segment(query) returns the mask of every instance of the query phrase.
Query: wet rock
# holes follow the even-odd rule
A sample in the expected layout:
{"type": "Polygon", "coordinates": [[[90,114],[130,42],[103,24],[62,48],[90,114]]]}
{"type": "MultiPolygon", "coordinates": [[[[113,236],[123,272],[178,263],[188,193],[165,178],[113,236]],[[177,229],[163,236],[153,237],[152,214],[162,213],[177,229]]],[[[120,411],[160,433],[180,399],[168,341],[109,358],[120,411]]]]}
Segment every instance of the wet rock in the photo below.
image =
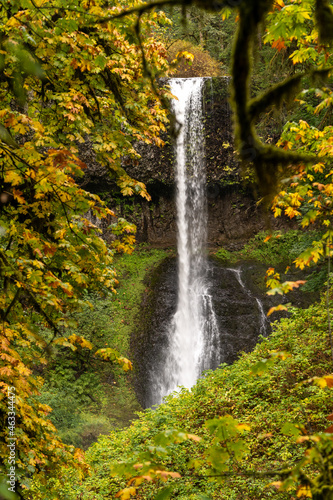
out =
{"type": "MultiPolygon", "coordinates": [[[[142,314],[137,331],[133,333],[131,345],[135,362],[136,376],[135,385],[138,399],[144,407],[150,406],[153,399],[151,392],[156,384],[155,375],[165,360],[165,350],[167,346],[167,330],[171,320],[176,311],[178,282],[177,271],[177,262],[174,258],[168,260],[154,272],[143,301],[142,308],[142,314]]],[[[261,333],[267,335],[270,331],[269,323],[266,324],[265,333],[261,329],[261,314],[256,299],[260,299],[263,304],[263,308],[266,314],[271,304],[261,289],[253,283],[248,284],[248,278],[244,275],[244,281],[245,289],[239,282],[234,271],[224,267],[214,261],[209,262],[208,279],[220,333],[220,342],[219,363],[233,363],[241,351],[250,351],[256,344],[261,333]]],[[[242,277],[248,266],[256,266],[252,264],[244,264],[241,269],[242,277]]],[[[259,266],[256,272],[260,272],[263,280],[264,273],[263,266],[259,266]]]]}
{"type": "MultiPolygon", "coordinates": [[[[286,315],[286,313],[274,313],[267,319],[266,314],[271,307],[285,301],[289,302],[298,307],[307,307],[316,298],[314,295],[297,290],[284,297],[267,295],[264,280],[267,265],[255,262],[242,262],[232,267],[221,265],[218,261],[211,259],[209,263],[207,276],[220,334],[219,364],[224,363],[231,364],[239,357],[242,352],[250,352],[260,340],[262,336],[268,336],[271,331],[270,321],[274,321],[286,315]]],[[[131,343],[132,355],[135,366],[135,387],[138,399],[143,407],[151,406],[153,401],[152,392],[156,383],[155,377],[164,362],[168,342],[167,337],[167,330],[177,307],[178,274],[176,258],[167,258],[154,272],[150,277],[142,304],[142,313],[139,319],[137,329],[133,334],[131,343]]],[[[304,279],[304,275],[289,276],[288,279],[304,279]]]]}
{"type": "MultiPolygon", "coordinates": [[[[250,187],[244,188],[241,178],[239,166],[233,143],[233,122],[229,100],[229,77],[215,77],[205,80],[203,100],[204,132],[205,137],[208,221],[208,245],[212,247],[223,246],[228,249],[239,249],[253,235],[266,228],[279,229],[292,226],[289,220],[281,218],[277,219],[267,214],[257,202],[256,197],[250,187]]],[[[123,166],[129,175],[147,185],[147,189],[152,198],[150,203],[138,196],[129,198],[121,195],[110,172],[97,162],[89,141],[80,146],[80,157],[88,166],[82,185],[87,190],[102,196],[117,215],[125,218],[137,225],[137,241],[163,247],[174,246],[177,238],[175,196],[173,139],[168,132],[162,137],[166,144],[163,148],[138,142],[133,146],[142,157],[139,159],[123,158],[123,166]]]]}

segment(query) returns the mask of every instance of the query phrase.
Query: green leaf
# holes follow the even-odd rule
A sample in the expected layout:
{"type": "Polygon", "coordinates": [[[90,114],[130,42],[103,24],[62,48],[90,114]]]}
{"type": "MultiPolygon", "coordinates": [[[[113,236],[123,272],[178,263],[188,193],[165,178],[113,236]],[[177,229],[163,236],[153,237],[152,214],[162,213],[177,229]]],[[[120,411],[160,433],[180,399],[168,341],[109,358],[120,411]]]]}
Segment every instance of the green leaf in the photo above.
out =
{"type": "Polygon", "coordinates": [[[159,493],[155,496],[155,500],[166,500],[170,498],[173,491],[174,491],[174,487],[168,486],[159,491],[159,493]]]}
{"type": "MultiPolygon", "coordinates": [[[[107,61],[106,57],[102,55],[98,55],[95,60],[95,64],[101,69],[103,70],[105,68],[107,61]]],[[[115,146],[116,148],[116,145],[115,146]]]]}
{"type": "Polygon", "coordinates": [[[266,359],[265,359],[258,362],[251,366],[250,370],[253,375],[261,375],[261,374],[266,372],[269,368],[272,363],[272,360],[266,359]]]}
{"type": "Polygon", "coordinates": [[[8,131],[4,126],[0,124],[0,140],[10,146],[17,148],[18,146],[18,145],[12,137],[8,131]]]}
{"type": "Polygon", "coordinates": [[[301,432],[298,426],[289,422],[286,422],[281,429],[281,432],[286,435],[297,436],[298,436],[302,433],[301,432]]]}

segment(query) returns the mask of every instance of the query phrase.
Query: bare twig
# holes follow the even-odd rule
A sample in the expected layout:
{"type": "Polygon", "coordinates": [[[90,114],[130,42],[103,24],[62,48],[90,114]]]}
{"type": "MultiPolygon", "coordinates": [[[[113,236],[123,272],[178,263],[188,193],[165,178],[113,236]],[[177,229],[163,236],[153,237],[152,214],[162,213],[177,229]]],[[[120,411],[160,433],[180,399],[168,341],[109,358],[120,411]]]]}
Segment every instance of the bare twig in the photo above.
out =
{"type": "Polygon", "coordinates": [[[328,246],[328,276],[327,281],[326,300],[326,304],[328,323],[328,330],[330,342],[331,354],[332,360],[333,362],[333,344],[331,326],[331,321],[329,304],[330,284],[330,267],[331,262],[330,257],[330,250],[331,244],[330,246],[330,241],[329,239],[328,246]]]}
{"type": "Polygon", "coordinates": [[[14,297],[8,307],[6,311],[3,312],[0,310],[2,321],[5,322],[12,308],[18,299],[21,292],[21,290],[19,287],[16,292],[14,297]]]}

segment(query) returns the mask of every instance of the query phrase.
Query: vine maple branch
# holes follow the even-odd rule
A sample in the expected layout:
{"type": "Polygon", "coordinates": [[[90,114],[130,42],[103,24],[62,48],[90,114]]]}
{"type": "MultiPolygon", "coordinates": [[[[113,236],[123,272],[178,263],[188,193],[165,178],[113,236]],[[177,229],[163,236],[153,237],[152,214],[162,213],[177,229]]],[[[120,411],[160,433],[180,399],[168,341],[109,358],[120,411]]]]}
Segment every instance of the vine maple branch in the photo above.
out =
{"type": "Polygon", "coordinates": [[[21,290],[22,289],[18,288],[13,299],[12,300],[7,309],[4,313],[0,310],[2,321],[5,322],[12,308],[17,301],[21,292],[21,290]]]}

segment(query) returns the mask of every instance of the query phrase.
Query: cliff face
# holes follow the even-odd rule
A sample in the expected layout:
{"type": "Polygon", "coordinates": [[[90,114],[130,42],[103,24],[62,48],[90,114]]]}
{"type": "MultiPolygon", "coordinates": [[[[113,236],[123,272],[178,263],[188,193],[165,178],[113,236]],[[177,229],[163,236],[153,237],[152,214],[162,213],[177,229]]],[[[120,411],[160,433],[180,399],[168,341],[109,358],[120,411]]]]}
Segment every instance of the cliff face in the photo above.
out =
{"type": "MultiPolygon", "coordinates": [[[[236,248],[249,238],[266,227],[268,223],[277,228],[276,222],[258,207],[250,188],[245,188],[242,182],[239,167],[233,145],[232,116],[229,101],[229,78],[225,77],[205,78],[203,94],[208,210],[208,246],[213,247],[222,245],[230,249],[236,248]]],[[[137,225],[137,241],[159,246],[175,245],[177,232],[174,196],[175,191],[174,180],[174,164],[173,137],[168,132],[163,138],[166,145],[162,148],[136,143],[135,148],[142,158],[138,160],[124,159],[124,167],[130,176],[145,183],[152,198],[150,204],[141,198],[109,197],[108,203],[118,214],[137,225]]],[[[86,187],[108,198],[107,192],[111,190],[112,182],[105,171],[88,161],[90,165],[86,180],[86,187]]]]}
{"type": "MultiPolygon", "coordinates": [[[[225,77],[205,78],[203,94],[204,121],[206,152],[207,181],[228,184],[233,184],[238,181],[238,170],[232,144],[232,133],[231,112],[228,97],[229,78],[225,77]]],[[[163,148],[138,144],[134,147],[141,156],[141,160],[132,164],[129,159],[125,165],[126,170],[130,176],[143,181],[149,186],[159,182],[165,185],[172,185],[174,181],[174,171],[173,167],[174,161],[173,138],[168,134],[163,137],[165,144],[163,148]]]]}
{"type": "MultiPolygon", "coordinates": [[[[213,187],[207,186],[208,202],[208,247],[212,248],[222,246],[229,250],[236,250],[242,247],[246,241],[260,231],[270,228],[275,229],[282,229],[286,227],[291,227],[288,221],[273,219],[271,215],[260,209],[251,195],[243,192],[240,186],[224,189],[214,184],[213,187]]],[[[155,191],[150,189],[152,196],[152,202],[141,201],[136,215],[123,209],[123,205],[118,205],[118,213],[137,224],[137,242],[147,242],[154,246],[166,247],[176,245],[177,232],[175,206],[172,191],[168,189],[155,191]]]]}

